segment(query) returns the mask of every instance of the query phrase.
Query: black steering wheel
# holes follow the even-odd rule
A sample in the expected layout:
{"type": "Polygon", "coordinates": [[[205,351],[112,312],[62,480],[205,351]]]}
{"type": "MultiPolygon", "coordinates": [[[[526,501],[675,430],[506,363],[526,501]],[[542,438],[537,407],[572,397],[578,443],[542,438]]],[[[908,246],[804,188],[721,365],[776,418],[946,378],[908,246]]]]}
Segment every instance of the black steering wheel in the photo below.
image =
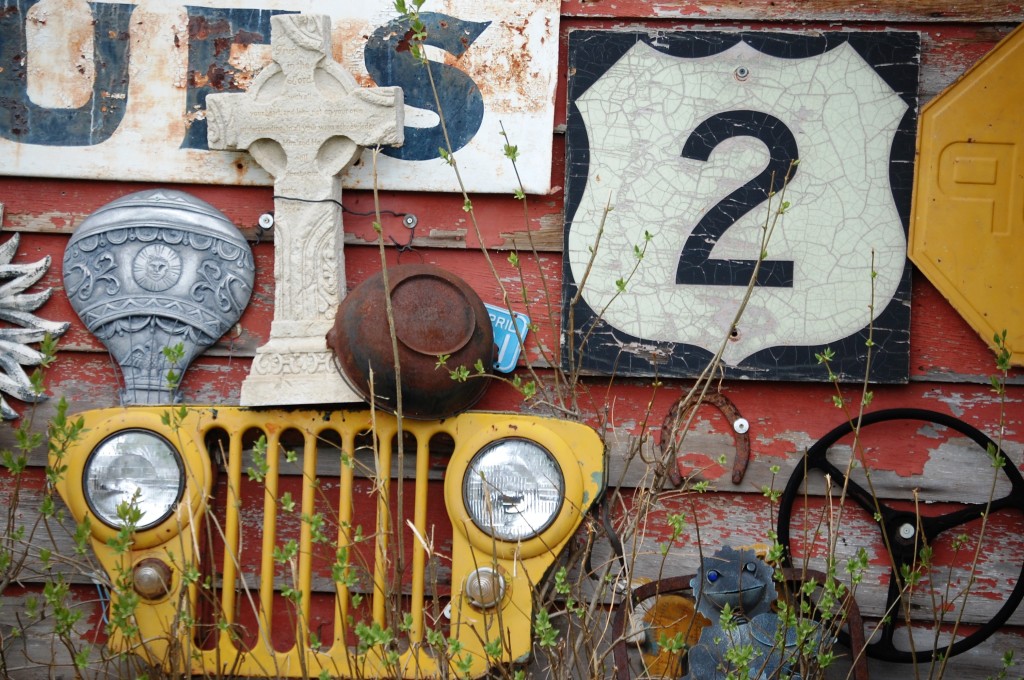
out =
{"type": "Polygon", "coordinates": [[[901,663],[928,662],[940,655],[954,656],[974,647],[990,636],[1008,620],[1024,597],[1024,564],[1013,588],[1000,609],[987,622],[952,643],[939,643],[936,648],[906,650],[896,647],[894,634],[903,612],[901,601],[904,590],[902,572],[918,565],[917,557],[922,545],[931,545],[940,534],[983,517],[985,513],[1014,510],[1024,514],[1024,476],[990,438],[972,426],[953,416],[927,410],[906,408],[885,410],[864,414],[861,428],[878,423],[897,420],[915,420],[938,424],[960,433],[977,443],[985,455],[984,469],[991,470],[988,452],[995,451],[1006,460],[1001,468],[1012,488],[1004,497],[992,498],[991,503],[968,503],[958,510],[937,516],[921,516],[912,511],[898,510],[873,497],[869,491],[851,479],[847,481],[845,472],[828,459],[829,449],[844,437],[854,432],[854,425],[848,421],[832,430],[808,450],[805,464],[797,465],[780,499],[777,533],[779,542],[785,549],[784,566],[792,567],[791,521],[794,503],[803,493],[802,488],[807,472],[815,470],[832,477],[834,489],[846,485],[848,498],[875,519],[891,551],[892,562],[884,611],[888,614],[866,652],[875,659],[901,663]]]}

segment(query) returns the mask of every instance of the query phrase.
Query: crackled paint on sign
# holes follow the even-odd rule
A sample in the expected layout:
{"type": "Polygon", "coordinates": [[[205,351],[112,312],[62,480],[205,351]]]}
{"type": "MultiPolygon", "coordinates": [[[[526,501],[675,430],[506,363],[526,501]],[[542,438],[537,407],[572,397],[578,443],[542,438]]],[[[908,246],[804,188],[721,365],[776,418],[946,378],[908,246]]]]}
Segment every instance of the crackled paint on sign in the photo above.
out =
{"type": "Polygon", "coordinates": [[[797,34],[688,32],[656,36],[584,31],[571,34],[565,249],[566,301],[592,267],[574,315],[578,338],[591,333],[583,364],[599,371],[614,367],[635,374],[690,375],[700,371],[727,335],[756,267],[765,221],[774,225],[748,304],[722,355],[728,375],[766,378],[827,379],[813,356],[829,346],[836,351],[838,374],[855,380],[863,376],[863,346],[871,320],[882,360],[874,365],[874,381],[903,382],[908,376],[909,276],[905,255],[913,155],[919,37],[910,33],[797,34]],[[777,220],[767,219],[785,198],[790,207],[777,220]]]}
{"type": "MultiPolygon", "coordinates": [[[[270,58],[270,18],[275,14],[302,12],[331,15],[334,57],[365,86],[400,86],[406,91],[406,147],[383,152],[376,165],[380,188],[433,191],[458,191],[456,176],[440,157],[438,149],[445,146],[433,90],[422,65],[408,50],[409,25],[395,13],[391,0],[350,3],[274,0],[228,0],[182,4],[143,2],[87,2],[83,0],[0,0],[0,157],[0,173],[31,176],[218,184],[272,184],[268,175],[245,154],[209,151],[206,141],[205,98],[210,93],[244,91],[270,58]]],[[[553,114],[557,67],[559,4],[554,0],[515,4],[489,1],[454,0],[421,15],[429,30],[425,48],[447,126],[468,191],[507,192],[519,187],[514,168],[504,156],[502,126],[520,149],[519,174],[528,193],[547,193],[550,189],[553,114]]],[[[372,188],[372,164],[365,158],[343,176],[346,188],[372,188]]]]}

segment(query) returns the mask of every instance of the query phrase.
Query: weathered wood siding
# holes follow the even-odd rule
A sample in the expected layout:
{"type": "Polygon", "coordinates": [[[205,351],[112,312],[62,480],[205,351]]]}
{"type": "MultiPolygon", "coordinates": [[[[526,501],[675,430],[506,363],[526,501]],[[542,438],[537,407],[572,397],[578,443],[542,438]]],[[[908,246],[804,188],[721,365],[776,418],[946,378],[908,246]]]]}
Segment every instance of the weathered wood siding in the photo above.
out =
{"type": "MultiPolygon", "coordinates": [[[[845,418],[833,403],[833,385],[734,381],[721,386],[750,424],[752,455],[745,479],[737,486],[728,478],[733,454],[731,427],[711,406],[700,407],[683,457],[711,484],[707,494],[665,493],[633,548],[637,553],[637,576],[691,573],[698,562],[697,527],[705,553],[722,544],[740,545],[767,541],[776,510],[761,493],[764,484],[782,488],[806,449],[845,418]],[[663,565],[660,546],[672,537],[666,515],[684,513],[693,530],[672,544],[663,565]],[[729,459],[724,467],[715,461],[722,453],[729,459]]],[[[551,186],[563,186],[567,33],[575,29],[907,30],[920,32],[922,41],[921,104],[931,100],[1024,19],[1021,5],[993,0],[958,2],[883,0],[853,3],[836,0],[661,2],[645,0],[563,0],[551,186]]],[[[466,277],[485,302],[500,303],[500,290],[478,248],[502,251],[494,260],[515,308],[522,310],[520,275],[507,263],[504,251],[520,247],[526,296],[540,331],[531,335],[525,357],[543,376],[551,376],[539,347],[557,351],[559,320],[545,318],[548,300],[557,314],[560,291],[563,193],[557,189],[547,196],[530,196],[525,219],[522,204],[509,195],[475,196],[474,205],[483,233],[480,243],[457,195],[388,191],[380,195],[383,209],[415,213],[419,220],[413,251],[400,254],[387,242],[389,263],[429,261],[466,277]],[[531,231],[539,257],[527,256],[526,230],[531,231]]],[[[47,384],[51,394],[67,397],[73,411],[117,404],[118,371],[102,347],[82,326],[63,293],[60,263],[69,236],[91,211],[128,192],[151,188],[152,184],[0,177],[4,232],[23,232],[16,262],[34,262],[47,255],[55,262],[39,286],[54,288],[54,296],[38,313],[45,318],[72,321],[47,384]]],[[[876,387],[870,408],[915,407],[956,415],[996,439],[1002,423],[1002,444],[1018,468],[1024,457],[1024,372],[1011,371],[1005,402],[994,395],[987,380],[995,371],[992,353],[927,280],[915,272],[913,279],[909,385],[876,387]]],[[[192,366],[182,386],[189,403],[235,404],[255,348],[267,340],[273,307],[272,240],[255,243],[257,217],[274,207],[270,188],[178,186],[221,209],[253,242],[258,275],[252,301],[237,327],[192,366]]],[[[911,501],[917,489],[922,502],[954,502],[987,490],[992,472],[983,451],[922,425],[878,425],[865,435],[878,472],[874,482],[881,495],[911,501]]],[[[593,378],[583,381],[581,400],[589,422],[604,431],[609,445],[609,483],[626,488],[625,503],[612,511],[625,516],[644,492],[651,473],[644,462],[657,454],[662,422],[670,407],[690,387],[691,381],[593,378]],[[643,434],[642,457],[628,455],[638,435],[643,434]]],[[[991,578],[982,584],[969,623],[983,623],[1018,579],[1024,558],[1024,517],[994,518],[984,552],[991,578]]],[[[887,570],[874,524],[866,515],[846,523],[837,543],[842,556],[863,545],[873,551],[860,605],[867,615],[880,616],[887,570]]],[[[991,640],[950,664],[956,678],[983,678],[995,673],[1003,651],[1024,649],[1024,609],[991,640]]],[[[371,217],[344,216],[348,285],[354,286],[380,268],[371,217]]],[[[544,410],[497,383],[477,407],[485,409],[544,410]]],[[[32,458],[34,481],[21,500],[22,521],[31,527],[42,476],[43,452],[32,458]]],[[[11,665],[22,678],[51,653],[37,641],[27,641],[25,666],[11,665]]],[[[20,605],[20,593],[3,598],[0,635],[9,635],[20,605]]],[[[92,629],[101,628],[98,606],[86,581],[74,595],[88,611],[92,629]]],[[[907,666],[871,663],[872,678],[903,678],[911,672],[907,666]]],[[[343,203],[354,212],[372,210],[371,193],[347,191],[343,203]]],[[[399,220],[384,216],[384,235],[404,242],[408,234],[399,220]]],[[[53,408],[53,400],[38,407],[33,426],[40,429],[53,408]]],[[[857,384],[841,386],[853,410],[861,397],[857,384]]],[[[1,425],[0,444],[9,445],[11,428],[1,425]]],[[[0,483],[0,505],[12,488],[0,483]]]]}

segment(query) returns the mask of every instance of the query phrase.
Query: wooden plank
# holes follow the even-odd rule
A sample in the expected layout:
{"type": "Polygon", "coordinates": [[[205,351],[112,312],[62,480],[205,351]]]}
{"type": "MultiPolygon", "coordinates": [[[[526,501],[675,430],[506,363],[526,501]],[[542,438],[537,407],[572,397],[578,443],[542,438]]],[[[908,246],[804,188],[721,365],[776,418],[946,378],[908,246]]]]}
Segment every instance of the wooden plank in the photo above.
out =
{"type": "MultiPolygon", "coordinates": [[[[1017,652],[1007,677],[1018,677],[1024,667],[1019,654],[1024,638],[1017,630],[1008,628],[996,633],[982,644],[948,661],[946,677],[962,678],[966,680],[991,680],[995,669],[1002,668],[1002,655],[1008,651],[1017,652]]],[[[615,671],[610,651],[606,656],[600,656],[611,646],[610,633],[611,623],[615,610],[606,611],[598,610],[589,621],[588,631],[572,631],[596,647],[594,658],[604,662],[599,671],[587,670],[589,677],[612,677],[615,671]]],[[[558,654],[562,647],[545,652],[541,650],[526,668],[527,678],[558,677],[574,659],[558,654]]],[[[880,662],[869,658],[868,665],[870,678],[893,678],[901,680],[910,677],[930,677],[928,664],[913,665],[880,662]]],[[[850,650],[838,643],[834,648],[837,658],[824,677],[830,680],[850,679],[850,650]]],[[[630,649],[631,677],[647,677],[636,652],[630,649]]],[[[552,622],[562,624],[559,618],[552,622]]]]}
{"type": "MultiPolygon", "coordinates": [[[[15,637],[7,635],[11,623],[2,624],[7,676],[18,680],[72,680],[76,678],[66,653],[54,636],[52,620],[46,619],[26,628],[24,635],[15,637]]],[[[991,677],[994,670],[1001,667],[1001,657],[1007,651],[1017,651],[1024,647],[1024,635],[1021,631],[1007,628],[998,632],[981,645],[950,660],[947,672],[965,680],[981,680],[991,677]]],[[[109,657],[102,642],[95,644],[95,631],[101,627],[98,601],[94,590],[87,586],[73,588],[72,601],[75,606],[87,611],[86,620],[91,629],[83,635],[81,645],[76,649],[88,649],[90,661],[86,677],[99,679],[127,677],[132,676],[131,659],[121,662],[109,657]]],[[[872,678],[902,678],[915,671],[912,666],[869,660],[869,667],[872,678]]],[[[39,596],[37,589],[26,589],[0,597],[0,611],[10,613],[24,610],[26,597],[39,596]]],[[[534,659],[528,670],[529,677],[548,677],[548,659],[541,655],[534,659]]],[[[1009,677],[1014,677],[1021,672],[1023,662],[1018,658],[1012,667],[1009,677]]],[[[604,614],[599,611],[595,620],[597,628],[604,629],[603,620],[604,614]]],[[[844,662],[840,659],[838,668],[845,668],[844,662]]],[[[836,677],[846,677],[842,672],[836,677]]]]}
{"type": "Polygon", "coordinates": [[[696,19],[716,21],[874,21],[890,23],[899,22],[1020,22],[1024,17],[1019,4],[997,0],[974,0],[953,5],[937,0],[917,0],[913,3],[899,0],[872,0],[851,5],[841,0],[777,0],[767,5],[752,4],[743,0],[707,0],[687,2],[675,2],[652,0],[620,0],[614,3],[606,0],[562,0],[561,14],[566,17],[613,17],[621,19],[696,19]]]}
{"type": "MultiPolygon", "coordinates": [[[[702,405],[690,430],[698,438],[683,443],[682,449],[694,464],[704,461],[711,464],[724,454],[728,462],[723,466],[715,465],[703,476],[719,490],[757,492],[771,481],[771,465],[781,467],[776,480],[786,480],[804,451],[829,431],[845,422],[847,416],[832,404],[833,391],[827,386],[796,386],[788,384],[729,383],[722,388],[744,418],[750,422],[751,463],[741,487],[733,486],[729,478],[735,451],[732,428],[714,407],[702,405]]],[[[626,468],[626,455],[634,438],[641,434],[649,435],[642,452],[649,461],[656,455],[661,438],[665,436],[663,422],[674,402],[685,395],[685,387],[667,384],[655,392],[644,386],[620,385],[610,406],[615,420],[607,423],[591,422],[604,430],[612,453],[610,461],[610,481],[628,486],[639,486],[650,473],[637,455],[626,468]]],[[[892,408],[919,408],[956,416],[996,439],[1001,416],[1000,400],[984,386],[958,385],[953,393],[927,383],[914,383],[905,387],[874,387],[870,411],[892,408]]],[[[870,445],[882,466],[905,478],[917,473],[941,450],[944,442],[935,428],[916,421],[905,424],[878,424],[865,429],[865,443],[870,445]]],[[[1013,385],[1004,408],[1004,449],[1019,466],[1023,447],[1019,433],[1024,424],[1024,390],[1013,385]]],[[[984,451],[972,445],[963,448],[965,466],[973,458],[984,462],[984,451]]],[[[853,387],[843,390],[855,409],[860,393],[853,387]]]]}
{"type": "MultiPolygon", "coordinates": [[[[2,224],[5,231],[70,235],[87,216],[109,201],[147,186],[111,182],[98,185],[76,180],[45,180],[17,177],[0,177],[0,194],[10,206],[2,224]],[[96,185],[97,193],[88,193],[96,185]]],[[[417,225],[412,245],[416,248],[443,248],[476,249],[481,241],[463,207],[463,200],[455,194],[417,194],[413,192],[380,192],[381,223],[386,246],[393,249],[396,243],[409,244],[410,231],[403,226],[401,218],[407,214],[416,215],[417,225]]],[[[522,204],[504,194],[483,194],[472,197],[484,240],[488,246],[499,250],[530,249],[526,230],[537,232],[536,248],[541,251],[561,251],[561,201],[556,197],[530,196],[527,202],[528,213],[524,217],[522,204]]],[[[272,190],[261,188],[187,185],[182,189],[210,203],[226,214],[251,243],[273,243],[274,231],[265,232],[257,226],[260,214],[273,212],[272,190]]],[[[375,219],[372,191],[346,191],[343,200],[346,245],[377,245],[377,235],[372,226],[375,219]]]]}
{"type": "MultiPolygon", "coordinates": [[[[731,427],[712,407],[702,406],[682,449],[693,463],[712,462],[724,454],[729,462],[724,466],[715,465],[704,477],[722,491],[756,492],[771,481],[770,466],[781,466],[776,479],[786,479],[804,451],[832,428],[844,423],[844,415],[833,406],[827,386],[800,388],[787,384],[727,384],[725,391],[749,423],[752,451],[748,472],[740,489],[732,485],[728,475],[735,452],[731,427]]],[[[609,480],[613,485],[646,486],[650,475],[647,462],[658,456],[657,444],[663,435],[663,422],[673,403],[685,394],[686,385],[666,384],[656,391],[645,385],[619,385],[605,408],[583,414],[587,422],[604,433],[609,447],[609,480]],[[629,455],[639,436],[645,437],[640,453],[629,455]]],[[[875,388],[872,410],[902,407],[921,408],[954,415],[996,438],[1000,402],[983,386],[959,385],[953,393],[927,383],[917,383],[905,388],[875,388]]],[[[49,377],[49,393],[66,397],[73,412],[117,404],[117,372],[105,355],[68,353],[55,364],[49,377]]],[[[247,371],[248,359],[232,357],[200,358],[186,374],[182,388],[188,403],[236,404],[239,386],[247,371]]],[[[1021,462],[1022,444],[1019,433],[1024,426],[1024,391],[1018,386],[1011,386],[1005,415],[1006,439],[1003,446],[1013,461],[1021,462]]],[[[913,461],[897,457],[906,453],[906,442],[896,435],[881,438],[877,449],[890,452],[891,459],[903,463],[904,477],[912,462],[922,465],[941,450],[941,441],[929,440],[930,429],[920,424],[921,452],[913,461]]],[[[481,410],[516,411],[551,408],[525,401],[520,394],[503,383],[494,383],[477,406],[481,410]]],[[[588,381],[582,385],[581,403],[588,409],[600,406],[606,384],[588,381]]],[[[40,432],[55,407],[55,398],[36,406],[32,428],[40,432]]],[[[0,445],[12,444],[9,428],[0,429],[0,445]]],[[[963,448],[968,457],[983,455],[969,446],[963,448]]],[[[856,392],[848,389],[847,395],[856,398],[856,392]]]]}
{"type": "MultiPolygon", "coordinates": [[[[1014,661],[1009,669],[1007,677],[1020,677],[1024,672],[1020,652],[1024,647],[1024,633],[1019,629],[1007,627],[1000,630],[982,644],[949,660],[946,672],[942,677],[972,678],[989,680],[997,670],[1002,668],[1002,657],[1008,652],[1014,652],[1014,661]]],[[[904,678],[916,671],[912,665],[884,662],[872,659],[868,663],[871,678],[904,678]]],[[[928,667],[922,664],[919,671],[923,674],[928,673],[928,667]]]]}
{"type": "MultiPolygon", "coordinates": [[[[529,334],[524,360],[541,364],[553,358],[551,350],[540,351],[541,343],[548,348],[558,347],[555,337],[560,289],[560,257],[549,253],[541,254],[538,261],[524,256],[518,269],[510,264],[507,253],[492,253],[493,271],[474,251],[441,249],[400,253],[389,247],[386,251],[389,265],[411,262],[431,263],[459,273],[477,292],[484,302],[503,306],[503,289],[509,293],[509,301],[514,311],[526,313],[538,326],[538,330],[529,334]],[[549,300],[551,320],[546,322],[549,300]]],[[[67,237],[47,234],[24,234],[18,258],[37,260],[49,254],[53,261],[50,270],[38,286],[53,288],[54,295],[38,312],[43,318],[69,320],[73,326],[59,341],[62,348],[72,351],[104,352],[103,346],[82,324],[70,306],[63,289],[61,262],[67,237]]],[[[253,249],[257,273],[251,302],[236,327],[227,333],[210,351],[212,356],[251,357],[257,347],[268,340],[273,308],[273,253],[271,244],[262,243],[253,249]]],[[[346,275],[350,290],[381,268],[379,248],[365,246],[346,249],[346,275]]]]}
{"type": "Polygon", "coordinates": [[[78,549],[75,538],[76,526],[69,509],[57,493],[52,493],[54,512],[51,517],[43,517],[38,511],[45,499],[45,482],[40,470],[30,469],[22,478],[19,487],[5,470],[0,475],[0,502],[5,509],[4,523],[11,536],[20,531],[22,537],[4,545],[11,551],[12,567],[2,576],[11,578],[12,583],[0,595],[5,595],[16,585],[55,582],[59,579],[71,584],[96,586],[107,581],[102,569],[88,549],[84,555],[78,549]],[[44,560],[47,551],[52,555],[44,560]]]}

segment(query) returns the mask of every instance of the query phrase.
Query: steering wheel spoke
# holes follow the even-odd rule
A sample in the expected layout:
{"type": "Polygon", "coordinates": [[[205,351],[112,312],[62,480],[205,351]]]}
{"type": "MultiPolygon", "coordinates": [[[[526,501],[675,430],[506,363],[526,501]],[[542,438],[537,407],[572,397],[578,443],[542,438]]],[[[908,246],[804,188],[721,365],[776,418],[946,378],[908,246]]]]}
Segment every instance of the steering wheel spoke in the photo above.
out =
{"type": "Polygon", "coordinates": [[[845,474],[823,456],[821,462],[816,465],[817,469],[831,476],[834,481],[834,486],[840,488],[846,488],[848,497],[854,500],[861,509],[877,520],[884,521],[894,514],[894,510],[877,499],[867,490],[852,479],[847,479],[845,474]]]}

